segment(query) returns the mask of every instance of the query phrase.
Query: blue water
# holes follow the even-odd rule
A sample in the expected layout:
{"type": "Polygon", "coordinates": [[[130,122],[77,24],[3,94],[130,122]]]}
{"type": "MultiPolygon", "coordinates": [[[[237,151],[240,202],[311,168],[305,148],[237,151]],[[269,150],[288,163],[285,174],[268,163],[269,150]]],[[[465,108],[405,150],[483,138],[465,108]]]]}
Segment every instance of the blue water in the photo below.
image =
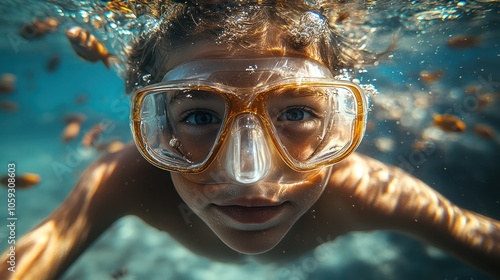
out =
{"type": "MultiPolygon", "coordinates": [[[[359,151],[390,164],[397,165],[424,181],[458,205],[500,220],[500,166],[497,162],[500,158],[500,58],[500,10],[497,5],[481,18],[465,16],[461,19],[436,22],[429,28],[402,30],[397,49],[389,59],[357,76],[364,82],[374,83],[380,94],[371,99],[373,105],[369,119],[373,126],[367,133],[359,151]],[[468,127],[466,132],[459,134],[443,133],[431,125],[433,113],[450,113],[461,117],[468,127]],[[481,35],[482,41],[478,46],[459,50],[446,48],[446,40],[457,34],[481,35]],[[485,93],[494,96],[493,101],[481,110],[476,105],[478,100],[464,93],[464,87],[481,84],[485,93]],[[428,136],[434,148],[429,154],[412,150],[412,143],[423,134],[428,136]],[[435,83],[425,85],[417,75],[423,70],[443,70],[443,77],[435,83]],[[478,123],[490,125],[497,133],[493,139],[482,139],[471,130],[478,123]],[[416,100],[429,103],[419,107],[416,100]]],[[[103,140],[118,139],[126,143],[131,140],[128,124],[128,97],[124,93],[124,85],[118,74],[99,63],[94,64],[82,61],[73,52],[61,32],[36,41],[23,40],[18,36],[19,22],[0,27],[0,74],[11,73],[17,77],[15,93],[0,95],[0,101],[13,101],[20,107],[17,112],[0,111],[0,175],[6,173],[8,162],[15,162],[19,174],[29,172],[40,174],[43,181],[35,187],[18,192],[16,209],[18,220],[17,235],[21,236],[53,211],[65,198],[82,172],[100,153],[82,146],[79,138],[67,144],[62,144],[61,135],[64,128],[63,118],[70,113],[83,113],[87,118],[82,127],[82,134],[99,122],[113,123],[103,135],[103,140]],[[46,63],[55,52],[61,55],[61,65],[53,72],[46,71],[46,63]],[[78,105],[75,98],[85,95],[87,102],[78,105]]],[[[166,234],[150,228],[135,218],[125,218],[117,223],[107,232],[68,270],[62,279],[110,279],[112,272],[124,268],[124,279],[292,279],[489,279],[486,275],[428,245],[399,234],[381,232],[349,234],[291,263],[280,266],[250,262],[244,266],[218,263],[195,255],[176,243],[166,234]]],[[[6,222],[6,189],[0,190],[0,219],[6,222]]],[[[373,43],[382,48],[389,43],[392,32],[387,30],[384,39],[373,43]]],[[[0,243],[3,250],[6,234],[3,228],[0,232],[0,243]]],[[[0,15],[7,15],[6,9],[0,9],[0,15]]]]}

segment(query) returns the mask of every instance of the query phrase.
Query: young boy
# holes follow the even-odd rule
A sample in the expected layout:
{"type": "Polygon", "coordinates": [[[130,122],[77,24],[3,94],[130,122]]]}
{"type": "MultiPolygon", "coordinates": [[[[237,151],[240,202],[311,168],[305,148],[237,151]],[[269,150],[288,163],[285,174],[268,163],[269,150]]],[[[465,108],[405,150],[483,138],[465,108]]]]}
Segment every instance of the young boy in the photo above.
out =
{"type": "Polygon", "coordinates": [[[317,235],[335,237],[351,231],[392,230],[403,232],[424,240],[495,276],[500,277],[500,222],[459,208],[422,182],[401,170],[353,152],[363,136],[366,119],[366,99],[362,88],[348,81],[336,79],[341,69],[354,67],[364,58],[337,35],[320,13],[308,11],[296,3],[254,3],[183,4],[171,9],[171,14],[148,37],[137,40],[130,54],[127,83],[130,90],[139,85],[133,99],[131,119],[135,143],[118,152],[105,155],[87,169],[66,201],[39,225],[21,239],[16,250],[17,262],[16,273],[11,273],[5,267],[9,256],[2,256],[0,275],[2,279],[46,279],[60,276],[84,250],[116,220],[126,215],[135,215],[152,226],[164,231],[191,250],[216,260],[233,261],[244,258],[241,253],[260,259],[276,261],[300,255],[317,247],[317,235]],[[314,217],[307,212],[315,209],[314,217]]]}

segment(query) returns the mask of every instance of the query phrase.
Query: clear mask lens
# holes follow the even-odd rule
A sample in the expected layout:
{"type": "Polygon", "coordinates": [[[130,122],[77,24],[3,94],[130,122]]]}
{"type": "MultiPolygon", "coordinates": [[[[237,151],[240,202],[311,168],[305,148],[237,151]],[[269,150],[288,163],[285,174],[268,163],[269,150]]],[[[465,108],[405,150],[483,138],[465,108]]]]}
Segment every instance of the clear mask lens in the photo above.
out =
{"type": "Polygon", "coordinates": [[[350,82],[333,80],[323,67],[315,62],[299,58],[260,59],[248,76],[251,88],[220,83],[231,83],[230,75],[245,76],[245,71],[238,71],[250,64],[247,60],[220,60],[187,64],[165,75],[176,81],[167,81],[139,90],[134,97],[132,125],[136,142],[142,154],[154,165],[171,171],[201,172],[217,157],[225,158],[226,169],[236,181],[250,183],[261,179],[270,168],[270,156],[279,154],[290,167],[296,170],[310,170],[337,162],[355,150],[363,135],[366,119],[366,101],[361,89],[350,82]],[[197,79],[183,79],[191,70],[197,74],[197,79]],[[279,64],[278,70],[272,68],[279,64]],[[260,69],[260,75],[254,69],[260,69]],[[263,76],[267,82],[261,82],[263,76]]]}
{"type": "Polygon", "coordinates": [[[216,144],[219,140],[226,114],[226,101],[219,95],[211,92],[182,89],[173,89],[145,96],[140,119],[141,125],[140,134],[144,142],[148,153],[156,160],[170,166],[181,169],[196,169],[205,163],[211,154],[216,144]]]}
{"type": "Polygon", "coordinates": [[[358,115],[354,93],[348,88],[340,86],[330,86],[326,87],[303,85],[294,85],[279,91],[268,94],[266,103],[268,118],[271,122],[276,138],[279,142],[279,146],[283,147],[284,151],[296,167],[300,169],[308,169],[312,166],[317,165],[346,153],[351,147],[354,140],[353,135],[356,128],[356,120],[358,115]],[[287,91],[286,94],[280,91],[287,91]]]}
{"type": "Polygon", "coordinates": [[[355,93],[351,88],[341,85],[314,86],[307,83],[282,85],[254,94],[256,98],[249,102],[240,100],[238,93],[222,91],[218,89],[198,86],[191,88],[172,88],[148,94],[143,99],[139,121],[140,125],[139,134],[147,152],[154,160],[172,168],[183,170],[197,170],[206,164],[220,146],[222,137],[226,138],[232,148],[233,161],[229,164],[240,171],[234,171],[235,176],[246,176],[248,180],[258,175],[250,175],[251,172],[262,173],[268,166],[262,161],[270,153],[266,150],[269,143],[260,143],[267,140],[264,130],[290,166],[296,169],[303,170],[310,169],[334,158],[340,157],[352,150],[356,140],[355,136],[364,126],[364,114],[359,111],[355,93]],[[251,109],[251,113],[246,113],[247,118],[241,118],[241,113],[233,107],[246,107],[251,109]]]}

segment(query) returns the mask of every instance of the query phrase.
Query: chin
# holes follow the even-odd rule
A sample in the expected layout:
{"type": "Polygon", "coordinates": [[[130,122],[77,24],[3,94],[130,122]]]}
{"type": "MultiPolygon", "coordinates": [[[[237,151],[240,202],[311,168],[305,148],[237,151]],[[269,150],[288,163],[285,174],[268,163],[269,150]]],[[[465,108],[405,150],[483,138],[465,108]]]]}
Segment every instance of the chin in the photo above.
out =
{"type": "Polygon", "coordinates": [[[221,240],[224,243],[230,248],[239,253],[247,255],[256,255],[268,252],[281,242],[289,229],[283,229],[283,227],[276,227],[265,230],[251,231],[244,231],[232,229],[228,230],[228,229],[222,231],[214,230],[216,234],[221,240]]]}

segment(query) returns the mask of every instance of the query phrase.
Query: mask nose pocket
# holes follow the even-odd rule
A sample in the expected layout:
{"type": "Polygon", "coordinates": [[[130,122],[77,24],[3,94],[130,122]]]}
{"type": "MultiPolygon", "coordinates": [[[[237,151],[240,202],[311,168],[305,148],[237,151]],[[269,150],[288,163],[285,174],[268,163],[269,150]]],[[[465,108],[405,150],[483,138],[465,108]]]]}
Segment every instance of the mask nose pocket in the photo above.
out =
{"type": "Polygon", "coordinates": [[[226,155],[226,169],[231,177],[238,182],[246,184],[254,183],[264,178],[271,167],[269,163],[271,154],[262,128],[257,117],[251,114],[245,114],[237,117],[232,126],[230,136],[227,140],[226,155]]]}

